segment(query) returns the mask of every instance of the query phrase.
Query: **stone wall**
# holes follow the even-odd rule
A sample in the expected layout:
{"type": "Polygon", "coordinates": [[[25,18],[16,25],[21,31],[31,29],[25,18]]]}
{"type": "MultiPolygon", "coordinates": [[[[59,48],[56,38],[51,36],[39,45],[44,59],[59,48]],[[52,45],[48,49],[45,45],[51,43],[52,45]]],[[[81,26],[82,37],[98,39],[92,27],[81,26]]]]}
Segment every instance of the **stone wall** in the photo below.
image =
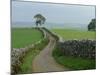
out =
{"type": "Polygon", "coordinates": [[[56,34],[52,32],[50,32],[50,31],[46,29],[46,30],[54,36],[57,42],[57,46],[59,50],[60,50],[63,55],[68,56],[80,57],[94,59],[96,58],[96,41],[94,40],[85,40],[87,39],[83,40],[68,40],[64,41],[56,34]]]}
{"type": "Polygon", "coordinates": [[[53,36],[57,42],[59,39],[59,37],[54,33],[47,29],[43,27],[43,29],[53,36]]]}
{"type": "Polygon", "coordinates": [[[59,50],[61,50],[62,53],[67,56],[81,57],[86,58],[90,58],[94,59],[96,56],[95,57],[96,53],[96,41],[94,40],[67,40],[69,41],[62,42],[58,42],[57,46],[59,50]]]}

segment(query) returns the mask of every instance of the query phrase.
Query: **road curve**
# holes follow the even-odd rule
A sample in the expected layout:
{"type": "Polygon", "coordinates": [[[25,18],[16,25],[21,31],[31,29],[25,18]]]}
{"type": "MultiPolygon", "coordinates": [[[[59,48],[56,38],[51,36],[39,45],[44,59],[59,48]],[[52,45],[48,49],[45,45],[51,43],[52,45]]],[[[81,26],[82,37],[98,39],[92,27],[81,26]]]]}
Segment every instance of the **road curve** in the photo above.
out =
{"type": "Polygon", "coordinates": [[[48,36],[49,40],[50,40],[47,46],[42,50],[41,51],[34,59],[32,64],[34,65],[32,65],[33,69],[33,73],[40,72],[51,72],[58,71],[62,71],[69,70],[67,69],[56,62],[52,56],[52,52],[54,48],[55,44],[56,46],[56,42],[54,38],[55,37],[52,37],[49,33],[45,31],[47,36],[48,36]]]}

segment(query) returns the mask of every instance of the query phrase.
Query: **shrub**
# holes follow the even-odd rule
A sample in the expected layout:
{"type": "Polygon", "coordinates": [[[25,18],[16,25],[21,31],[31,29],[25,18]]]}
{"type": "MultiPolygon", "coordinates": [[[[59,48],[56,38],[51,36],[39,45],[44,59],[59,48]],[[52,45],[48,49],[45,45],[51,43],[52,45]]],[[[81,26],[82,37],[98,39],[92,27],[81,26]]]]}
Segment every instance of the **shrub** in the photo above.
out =
{"type": "Polygon", "coordinates": [[[96,19],[92,19],[88,26],[88,31],[95,31],[96,29],[96,19]]]}

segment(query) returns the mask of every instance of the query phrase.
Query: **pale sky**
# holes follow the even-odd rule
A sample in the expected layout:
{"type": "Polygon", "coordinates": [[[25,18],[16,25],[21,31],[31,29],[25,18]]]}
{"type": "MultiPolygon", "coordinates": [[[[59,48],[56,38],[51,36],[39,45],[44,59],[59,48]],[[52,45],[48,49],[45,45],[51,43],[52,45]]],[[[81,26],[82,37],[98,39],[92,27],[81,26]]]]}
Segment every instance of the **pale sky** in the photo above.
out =
{"type": "Polygon", "coordinates": [[[58,4],[44,3],[28,2],[13,1],[12,4],[12,22],[20,22],[18,21],[23,22],[32,22],[34,21],[34,17],[33,19],[34,15],[35,15],[39,13],[40,13],[44,16],[45,16],[47,20],[46,21],[46,22],[53,23],[74,23],[87,24],[92,20],[90,19],[95,18],[95,6],[90,6],[76,5],[62,4],[58,4]]]}

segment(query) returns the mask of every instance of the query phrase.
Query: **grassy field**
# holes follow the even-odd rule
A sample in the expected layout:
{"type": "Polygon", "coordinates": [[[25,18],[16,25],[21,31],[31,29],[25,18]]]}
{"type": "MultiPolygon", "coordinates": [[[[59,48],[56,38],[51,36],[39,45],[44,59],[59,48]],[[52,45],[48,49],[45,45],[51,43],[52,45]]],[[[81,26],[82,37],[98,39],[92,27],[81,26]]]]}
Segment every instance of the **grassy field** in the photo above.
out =
{"type": "Polygon", "coordinates": [[[15,48],[19,48],[27,46],[38,41],[42,38],[43,38],[42,33],[39,31],[35,29],[21,28],[12,28],[12,36],[11,34],[12,42],[12,47],[15,48]]]}
{"type": "Polygon", "coordinates": [[[77,39],[81,39],[79,40],[84,39],[95,39],[96,37],[96,32],[94,31],[83,31],[79,30],[65,29],[52,29],[51,31],[55,32],[57,34],[62,37],[63,37],[64,40],[68,40],[77,39]]]}

